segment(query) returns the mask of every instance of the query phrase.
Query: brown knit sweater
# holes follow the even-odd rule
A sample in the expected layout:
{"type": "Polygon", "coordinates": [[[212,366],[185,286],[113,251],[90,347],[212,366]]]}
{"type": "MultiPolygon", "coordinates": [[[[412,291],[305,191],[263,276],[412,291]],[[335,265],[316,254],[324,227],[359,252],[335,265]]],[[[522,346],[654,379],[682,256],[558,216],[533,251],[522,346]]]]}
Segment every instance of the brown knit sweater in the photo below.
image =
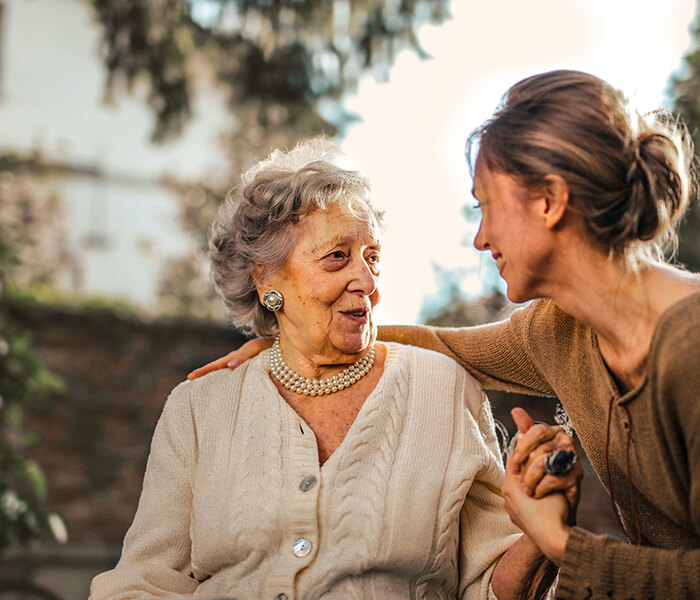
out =
{"type": "Polygon", "coordinates": [[[641,541],[639,546],[573,528],[562,563],[557,599],[700,599],[700,388],[700,293],[695,293],[670,308],[660,318],[651,344],[646,375],[640,386],[621,396],[604,363],[592,330],[566,313],[549,300],[537,300],[502,322],[473,328],[385,327],[380,329],[380,339],[398,341],[440,351],[456,359],[487,388],[557,396],[568,413],[592,465],[614,499],[631,542],[641,541]]]}

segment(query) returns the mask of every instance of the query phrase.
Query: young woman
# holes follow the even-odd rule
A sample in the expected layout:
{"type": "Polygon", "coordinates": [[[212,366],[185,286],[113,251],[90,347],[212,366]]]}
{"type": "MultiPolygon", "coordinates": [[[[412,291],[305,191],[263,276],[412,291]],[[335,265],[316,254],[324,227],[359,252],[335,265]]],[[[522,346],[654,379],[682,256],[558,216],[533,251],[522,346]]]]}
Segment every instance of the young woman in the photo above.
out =
{"type": "MultiPolygon", "coordinates": [[[[562,486],[565,479],[546,474],[544,465],[553,431],[535,426],[522,436],[509,462],[503,491],[511,517],[560,567],[558,598],[700,598],[700,279],[694,274],[663,263],[663,251],[675,242],[675,227],[687,208],[691,187],[691,145],[682,127],[663,112],[643,117],[629,111],[621,94],[604,81],[582,72],[556,71],[531,77],[512,86],[492,118],[470,135],[467,151],[474,177],[474,193],[483,213],[474,246],[493,255],[513,302],[536,300],[501,323],[474,328],[389,327],[379,337],[439,350],[456,359],[486,387],[554,395],[560,399],[595,470],[608,489],[630,544],[568,525],[565,514],[544,510],[539,497],[562,486]]],[[[217,368],[258,350],[254,344],[211,365],[217,368]]],[[[529,426],[526,415],[517,415],[523,430],[529,426]]]]}

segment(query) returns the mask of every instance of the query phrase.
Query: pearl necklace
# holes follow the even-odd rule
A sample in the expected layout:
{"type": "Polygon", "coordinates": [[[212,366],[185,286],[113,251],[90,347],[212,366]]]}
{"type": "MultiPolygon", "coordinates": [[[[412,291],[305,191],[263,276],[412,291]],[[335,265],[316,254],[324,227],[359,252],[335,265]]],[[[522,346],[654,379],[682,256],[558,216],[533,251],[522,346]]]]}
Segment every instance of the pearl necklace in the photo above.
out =
{"type": "Polygon", "coordinates": [[[375,356],[374,345],[367,355],[354,363],[333,377],[326,379],[312,379],[306,378],[293,371],[285,362],[282,356],[278,336],[271,349],[270,362],[270,370],[273,376],[286,388],[294,392],[312,396],[328,394],[339,391],[355,383],[368,373],[374,364],[375,356]]]}

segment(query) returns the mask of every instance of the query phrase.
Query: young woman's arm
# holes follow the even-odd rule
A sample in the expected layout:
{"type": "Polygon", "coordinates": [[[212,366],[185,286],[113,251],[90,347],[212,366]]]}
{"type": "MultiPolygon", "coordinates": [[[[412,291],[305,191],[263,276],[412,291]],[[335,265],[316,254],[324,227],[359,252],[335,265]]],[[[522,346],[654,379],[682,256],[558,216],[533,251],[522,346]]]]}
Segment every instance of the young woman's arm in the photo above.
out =
{"type": "MultiPolygon", "coordinates": [[[[529,358],[528,343],[534,343],[527,337],[533,335],[531,324],[532,313],[543,301],[537,301],[531,305],[515,311],[509,319],[495,323],[474,327],[454,328],[402,325],[379,327],[378,338],[383,341],[392,341],[425,348],[445,354],[458,362],[487,389],[498,389],[515,392],[554,396],[552,388],[529,358]]],[[[197,369],[188,375],[188,379],[195,379],[215,370],[228,367],[235,368],[271,345],[270,339],[257,338],[246,343],[236,350],[197,369]]]]}
{"type": "Polygon", "coordinates": [[[459,363],[487,389],[498,389],[506,391],[553,396],[553,389],[531,359],[529,349],[541,332],[532,323],[534,315],[548,309],[543,300],[538,300],[527,306],[516,310],[508,319],[498,322],[474,327],[446,328],[423,326],[387,326],[379,328],[379,339],[386,341],[392,341],[422,347],[448,355],[459,363]]]}

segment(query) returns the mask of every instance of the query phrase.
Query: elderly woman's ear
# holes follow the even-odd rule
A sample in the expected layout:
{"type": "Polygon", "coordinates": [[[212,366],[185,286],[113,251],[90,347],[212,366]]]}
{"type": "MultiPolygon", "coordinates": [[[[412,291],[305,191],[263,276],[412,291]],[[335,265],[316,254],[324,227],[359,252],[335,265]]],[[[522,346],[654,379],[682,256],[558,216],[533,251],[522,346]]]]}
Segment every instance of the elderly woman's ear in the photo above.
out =
{"type": "Polygon", "coordinates": [[[258,302],[269,311],[274,312],[278,310],[282,307],[284,300],[283,296],[280,290],[275,287],[271,277],[267,274],[262,266],[256,266],[253,272],[253,276],[258,296],[258,302]]]}

